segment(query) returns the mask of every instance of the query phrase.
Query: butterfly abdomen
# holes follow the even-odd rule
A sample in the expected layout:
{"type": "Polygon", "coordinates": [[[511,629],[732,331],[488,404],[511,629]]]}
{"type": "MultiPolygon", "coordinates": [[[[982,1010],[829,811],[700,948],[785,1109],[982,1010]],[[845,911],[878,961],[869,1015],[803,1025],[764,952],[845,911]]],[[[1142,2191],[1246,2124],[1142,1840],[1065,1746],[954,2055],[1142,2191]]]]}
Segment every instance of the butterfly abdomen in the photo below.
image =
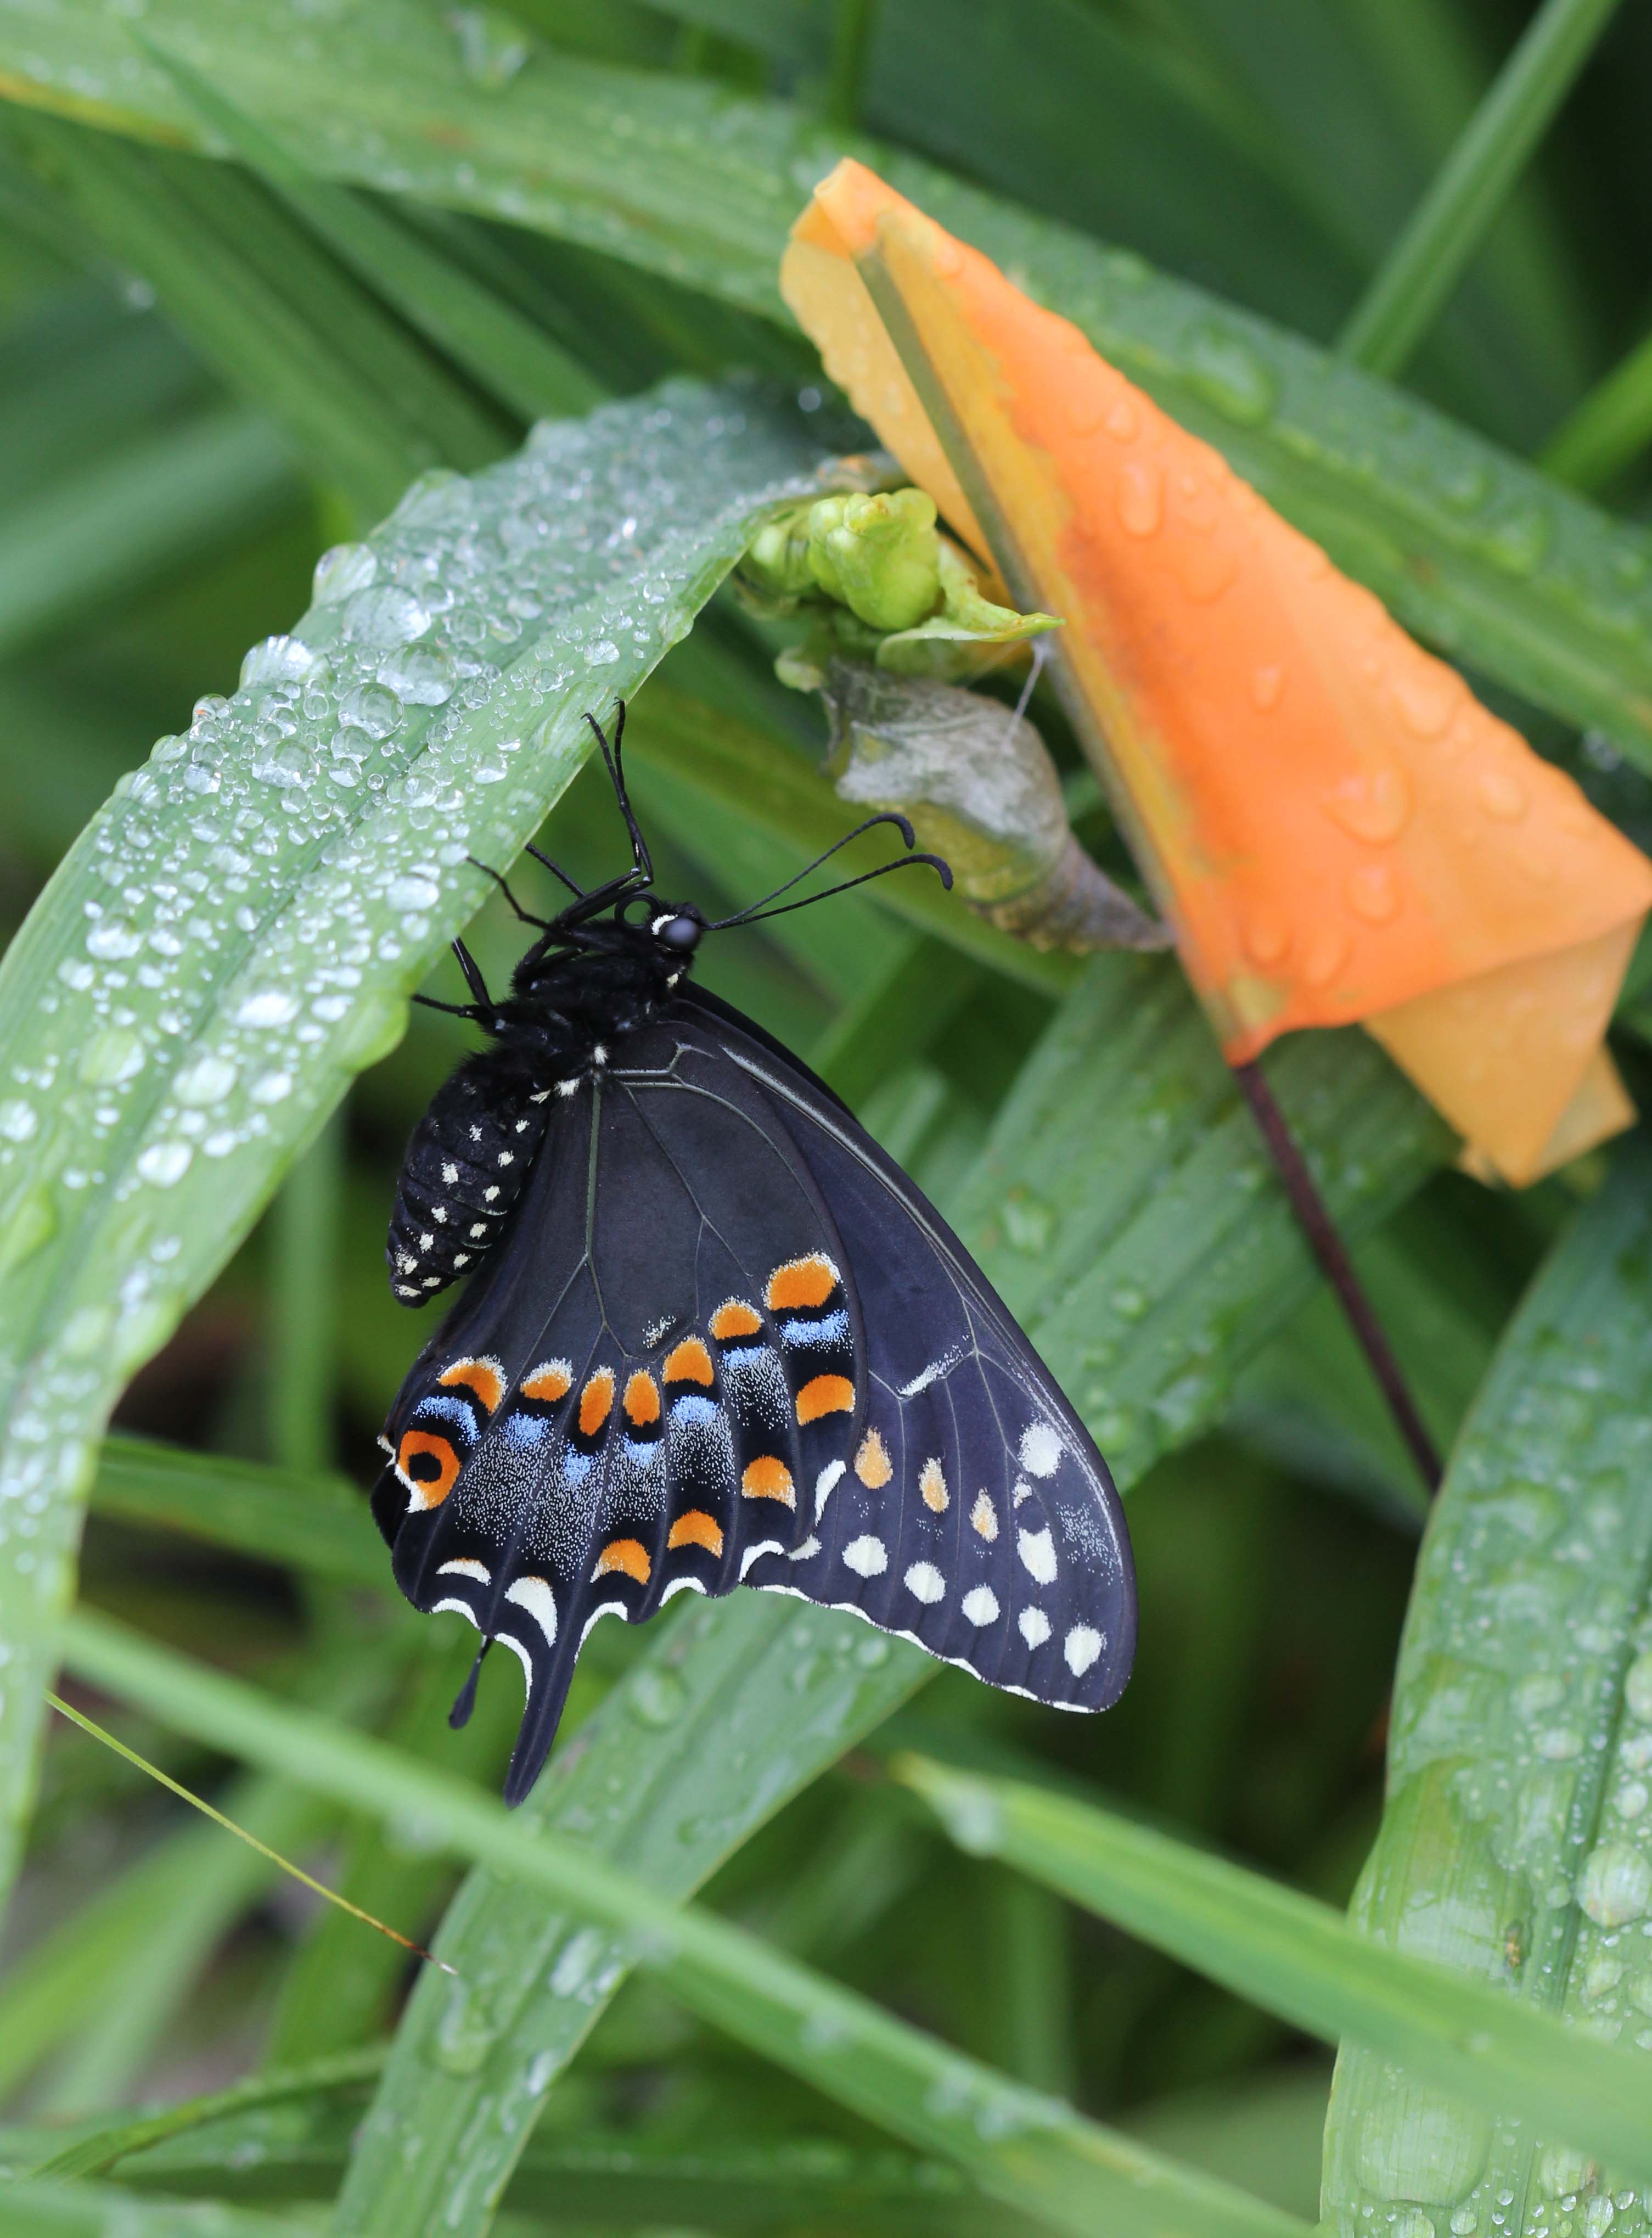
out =
{"type": "Polygon", "coordinates": [[[503,1232],[543,1141],[550,1089],[537,1089],[510,1077],[490,1055],[461,1068],[439,1091],[412,1136],[400,1176],[386,1250],[393,1293],[401,1303],[419,1305],[476,1269],[503,1232]]]}

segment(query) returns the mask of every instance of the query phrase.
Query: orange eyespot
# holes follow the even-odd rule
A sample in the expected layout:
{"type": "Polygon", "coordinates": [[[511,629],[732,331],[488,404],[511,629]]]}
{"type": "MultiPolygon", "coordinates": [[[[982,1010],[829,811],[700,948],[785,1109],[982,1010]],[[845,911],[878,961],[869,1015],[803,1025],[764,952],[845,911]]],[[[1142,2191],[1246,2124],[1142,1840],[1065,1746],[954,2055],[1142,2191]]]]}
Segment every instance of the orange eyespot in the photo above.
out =
{"type": "Polygon", "coordinates": [[[467,1388],[475,1395],[488,1414],[497,1410],[504,1388],[504,1372],[499,1362],[488,1358],[465,1358],[454,1362],[439,1376],[439,1383],[443,1387],[467,1388]]]}
{"type": "Polygon", "coordinates": [[[651,1375],[642,1369],[630,1375],[625,1387],[623,1402],[624,1411],[629,1421],[636,1427],[644,1427],[658,1422],[661,1410],[659,1391],[651,1375]]]}
{"type": "Polygon", "coordinates": [[[715,1519],[704,1511],[691,1509],[677,1519],[671,1526],[668,1536],[668,1548],[674,1549],[691,1545],[704,1548],[715,1557],[722,1556],[724,1542],[724,1533],[715,1519]]]}
{"type": "Polygon", "coordinates": [[[796,1402],[796,1418],[800,1425],[806,1425],[834,1412],[852,1412],[855,1401],[854,1386],[848,1378],[834,1374],[823,1374],[813,1378],[799,1390],[796,1402]]]}
{"type": "Polygon", "coordinates": [[[413,1429],[402,1434],[396,1462],[403,1479],[413,1486],[412,1508],[422,1510],[438,1506],[448,1495],[459,1475],[460,1459],[450,1440],[441,1434],[413,1429]]]}
{"type": "Polygon", "coordinates": [[[578,1408],[578,1427],[581,1434],[588,1439],[595,1437],[606,1421],[613,1404],[615,1381],[612,1370],[605,1366],[593,1373],[581,1392],[578,1408]]]}
{"type": "Polygon", "coordinates": [[[749,1464],[743,1473],[742,1490],[746,1498],[775,1500],[790,1507],[796,1505],[795,1486],[790,1472],[776,1456],[761,1456],[749,1464]]]}
{"type": "Polygon", "coordinates": [[[610,1541],[603,1549],[598,1559],[592,1578],[616,1572],[628,1575],[639,1584],[646,1584],[651,1573],[651,1565],[649,1555],[640,1541],[627,1538],[610,1541]]]}
{"type": "Polygon", "coordinates": [[[571,1388],[572,1378],[570,1364],[565,1361],[554,1361],[543,1363],[534,1368],[520,1387],[522,1395],[528,1399],[545,1403],[552,1403],[563,1398],[571,1388]]]}
{"type": "Polygon", "coordinates": [[[710,1334],[720,1342],[759,1333],[762,1327],[760,1317],[751,1306],[741,1301],[730,1299],[719,1307],[711,1316],[709,1325],[710,1334]]]}
{"type": "Polygon", "coordinates": [[[880,1489],[891,1480],[893,1469],[887,1449],[878,1430],[869,1429],[856,1455],[854,1464],[855,1473],[862,1483],[869,1489],[880,1489]]]}
{"type": "Polygon", "coordinates": [[[766,1293],[768,1305],[772,1312],[820,1307],[825,1303],[840,1280],[836,1268],[823,1254],[814,1253],[780,1266],[770,1276],[766,1293]]]}
{"type": "Polygon", "coordinates": [[[691,1382],[710,1388],[715,1380],[710,1357],[704,1342],[697,1337],[690,1337],[678,1343],[664,1361],[663,1373],[667,1384],[691,1382]]]}

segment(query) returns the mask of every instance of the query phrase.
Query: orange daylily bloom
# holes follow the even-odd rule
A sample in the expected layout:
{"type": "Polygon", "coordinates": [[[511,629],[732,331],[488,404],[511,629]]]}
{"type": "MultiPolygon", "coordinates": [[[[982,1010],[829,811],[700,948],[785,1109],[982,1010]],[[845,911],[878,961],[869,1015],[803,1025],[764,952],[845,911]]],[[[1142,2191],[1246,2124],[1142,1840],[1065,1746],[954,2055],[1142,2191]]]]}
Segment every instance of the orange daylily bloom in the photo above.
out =
{"type": "Polygon", "coordinates": [[[996,564],[1020,603],[1066,618],[1056,654],[1070,708],[1114,800],[1231,1062],[1246,1062],[1286,1030],[1361,1021],[1497,1174],[1523,1183],[1634,1120],[1602,1038],[1652,889],[1652,864],[1549,765],[1226,466],[1102,359],[1074,325],[1033,302],[985,257],[951,236],[858,162],[842,162],[797,222],[782,268],[782,290],[836,380],[961,537],[996,564]]]}

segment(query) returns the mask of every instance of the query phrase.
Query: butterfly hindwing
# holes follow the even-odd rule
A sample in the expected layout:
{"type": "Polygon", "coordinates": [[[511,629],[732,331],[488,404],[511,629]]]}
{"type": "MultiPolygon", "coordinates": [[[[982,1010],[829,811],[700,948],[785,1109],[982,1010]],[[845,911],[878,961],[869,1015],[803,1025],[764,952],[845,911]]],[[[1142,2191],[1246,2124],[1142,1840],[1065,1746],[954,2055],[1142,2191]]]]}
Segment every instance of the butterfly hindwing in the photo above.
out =
{"type": "Polygon", "coordinates": [[[756,1086],[727,1065],[714,1085],[682,1076],[676,1036],[654,1029],[629,1036],[611,1070],[554,1097],[543,1147],[507,1240],[409,1376],[387,1431],[392,1460],[374,1499],[400,1586],[420,1608],[459,1611],[522,1661],[529,1691],[506,1795],[525,1793],[549,1747],[583,1637],[603,1613],[642,1622],[677,1590],[725,1592],[763,1552],[786,1556],[806,1534],[817,1477],[857,1420],[860,1350],[841,1271],[842,1248],[813,1178],[756,1086]]]}

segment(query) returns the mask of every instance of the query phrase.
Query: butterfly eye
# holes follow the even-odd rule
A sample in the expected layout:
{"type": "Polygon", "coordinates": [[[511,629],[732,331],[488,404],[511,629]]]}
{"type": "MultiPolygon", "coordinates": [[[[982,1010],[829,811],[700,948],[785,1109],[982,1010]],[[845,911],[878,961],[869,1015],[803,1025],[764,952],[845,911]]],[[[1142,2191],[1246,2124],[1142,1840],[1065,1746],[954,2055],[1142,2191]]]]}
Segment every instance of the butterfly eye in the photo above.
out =
{"type": "Polygon", "coordinates": [[[684,914],[678,914],[655,923],[655,936],[668,948],[679,952],[691,952],[697,946],[704,928],[697,917],[684,914]]]}

